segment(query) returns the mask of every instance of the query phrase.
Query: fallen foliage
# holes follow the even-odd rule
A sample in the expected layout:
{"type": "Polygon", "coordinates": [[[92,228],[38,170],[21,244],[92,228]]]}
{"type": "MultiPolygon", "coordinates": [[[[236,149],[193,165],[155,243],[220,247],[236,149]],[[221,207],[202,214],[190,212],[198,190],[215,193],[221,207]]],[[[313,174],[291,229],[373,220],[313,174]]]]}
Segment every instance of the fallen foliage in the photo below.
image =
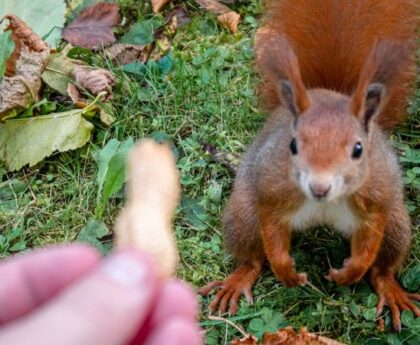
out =
{"type": "Polygon", "coordinates": [[[231,345],[258,345],[258,340],[255,336],[248,334],[243,337],[239,339],[236,339],[231,342],[231,345]]]}
{"type": "Polygon", "coordinates": [[[45,71],[43,72],[42,77],[43,81],[50,87],[63,95],[67,95],[67,88],[69,83],[74,81],[74,77],[73,72],[77,66],[86,65],[83,61],[78,60],[67,57],[67,54],[71,47],[72,46],[68,46],[60,52],[51,54],[47,60],[45,71]]]}
{"type": "Polygon", "coordinates": [[[219,163],[227,167],[231,172],[235,174],[237,172],[241,159],[241,155],[240,153],[236,153],[224,151],[220,151],[213,145],[208,144],[204,144],[204,150],[211,156],[214,161],[219,163]]]}
{"type": "Polygon", "coordinates": [[[20,0],[0,0],[0,18],[1,18],[8,14],[16,15],[36,34],[52,47],[56,47],[61,39],[61,28],[64,26],[65,20],[66,7],[65,0],[34,0],[30,1],[20,0]]]}
{"type": "Polygon", "coordinates": [[[229,11],[231,12],[224,13],[218,16],[217,19],[221,25],[229,29],[232,33],[236,33],[237,32],[237,28],[240,21],[240,16],[237,12],[233,11],[229,11]]]}
{"type": "Polygon", "coordinates": [[[99,49],[110,44],[114,43],[116,39],[113,32],[113,26],[117,25],[120,19],[119,12],[119,8],[118,4],[110,3],[99,3],[83,10],[78,17],[65,28],[63,29],[62,34],[63,38],[72,44],[86,48],[95,49],[99,49]]]}
{"type": "Polygon", "coordinates": [[[76,109],[65,112],[26,118],[8,120],[0,124],[0,160],[4,161],[9,170],[13,171],[21,168],[26,164],[32,166],[51,154],[56,151],[62,152],[83,146],[89,140],[93,125],[83,117],[84,109],[76,109]]]}
{"type": "Polygon", "coordinates": [[[163,6],[167,4],[170,0],[151,0],[153,12],[156,13],[158,13],[163,6]]]}
{"type": "Polygon", "coordinates": [[[11,37],[14,42],[15,46],[14,50],[12,54],[7,61],[6,67],[5,76],[11,76],[15,75],[15,69],[16,61],[20,56],[22,47],[25,46],[29,48],[29,50],[38,53],[39,53],[49,49],[45,42],[26,25],[26,23],[16,16],[11,14],[7,14],[9,15],[5,15],[3,19],[9,20],[9,24],[6,28],[6,32],[10,30],[12,32],[11,37]]]}
{"type": "Polygon", "coordinates": [[[229,29],[232,33],[236,33],[238,24],[240,20],[240,16],[237,12],[233,11],[227,6],[215,0],[196,0],[197,3],[203,8],[217,15],[218,15],[217,19],[221,25],[229,29]]]}
{"type": "Polygon", "coordinates": [[[206,10],[218,15],[220,15],[231,11],[231,9],[227,6],[215,0],[195,0],[200,6],[206,10]]]}
{"type": "MultiPolygon", "coordinates": [[[[297,334],[292,327],[285,327],[287,328],[280,329],[274,333],[265,333],[262,340],[261,345],[346,345],[335,340],[314,334],[308,332],[306,328],[302,328],[297,334]]],[[[243,338],[233,340],[230,345],[259,345],[257,338],[247,333],[243,338]]]]}
{"type": "Polygon", "coordinates": [[[8,15],[4,17],[9,21],[8,29],[12,32],[11,36],[15,45],[14,51],[7,61],[6,69],[7,75],[0,82],[0,120],[13,117],[20,111],[28,108],[32,102],[39,100],[39,91],[41,87],[41,75],[45,68],[46,60],[49,54],[49,47],[34,33],[28,28],[26,24],[17,17],[13,15],[8,15]]]}
{"type": "Polygon", "coordinates": [[[138,60],[142,60],[141,57],[145,47],[145,45],[139,45],[123,43],[116,43],[109,47],[104,50],[105,55],[109,58],[113,60],[113,61],[122,65],[131,63],[138,60]]]}
{"type": "Polygon", "coordinates": [[[112,94],[112,87],[115,83],[113,76],[110,72],[104,69],[97,69],[87,66],[76,66],[73,72],[75,79],[77,85],[91,93],[92,95],[96,96],[103,92],[104,96],[104,101],[110,98],[112,94]]]}

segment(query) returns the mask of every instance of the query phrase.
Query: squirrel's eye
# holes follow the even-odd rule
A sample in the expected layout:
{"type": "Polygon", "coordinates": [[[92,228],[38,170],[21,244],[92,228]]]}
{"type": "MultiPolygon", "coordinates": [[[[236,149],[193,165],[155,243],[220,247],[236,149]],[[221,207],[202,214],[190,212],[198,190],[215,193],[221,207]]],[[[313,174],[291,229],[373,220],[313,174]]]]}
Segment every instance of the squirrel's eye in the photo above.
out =
{"type": "Polygon", "coordinates": [[[297,155],[298,152],[296,140],[297,139],[293,138],[290,144],[290,149],[293,155],[297,155]]]}
{"type": "Polygon", "coordinates": [[[362,144],[359,142],[357,142],[353,148],[352,157],[351,155],[352,159],[357,159],[361,157],[363,150],[362,144]]]}

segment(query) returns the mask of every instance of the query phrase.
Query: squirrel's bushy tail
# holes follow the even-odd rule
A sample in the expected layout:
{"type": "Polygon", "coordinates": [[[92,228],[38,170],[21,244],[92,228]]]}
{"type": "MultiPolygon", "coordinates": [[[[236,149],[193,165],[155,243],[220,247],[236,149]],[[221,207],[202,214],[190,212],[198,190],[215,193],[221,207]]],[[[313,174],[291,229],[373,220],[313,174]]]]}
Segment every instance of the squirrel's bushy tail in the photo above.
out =
{"type": "Polygon", "coordinates": [[[389,99],[377,122],[384,128],[394,127],[404,117],[407,98],[412,90],[415,78],[415,70],[416,30],[419,26],[420,12],[420,2],[416,0],[294,0],[266,0],[266,16],[263,28],[257,34],[257,67],[261,72],[263,80],[259,89],[262,103],[269,111],[281,104],[275,86],[275,78],[266,74],[273,70],[265,67],[266,59],[261,57],[269,48],[263,43],[274,35],[285,36],[297,57],[303,85],[307,88],[326,88],[350,95],[358,91],[363,78],[370,82],[384,82],[389,99]],[[380,50],[374,48],[377,42],[388,42],[388,51],[380,50]],[[395,53],[389,48],[395,46],[395,53]],[[383,63],[376,58],[384,59],[383,63]]]}

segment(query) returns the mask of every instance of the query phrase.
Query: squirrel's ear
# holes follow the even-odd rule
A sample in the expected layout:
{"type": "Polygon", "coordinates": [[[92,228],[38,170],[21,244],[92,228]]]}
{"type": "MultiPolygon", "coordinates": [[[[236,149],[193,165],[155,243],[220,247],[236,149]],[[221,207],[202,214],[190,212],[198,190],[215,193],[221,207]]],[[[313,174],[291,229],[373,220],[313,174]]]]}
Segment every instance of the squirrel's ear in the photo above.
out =
{"type": "Polygon", "coordinates": [[[293,90],[292,84],[287,80],[281,80],[278,89],[279,96],[281,100],[283,106],[284,106],[295,116],[297,116],[299,112],[295,103],[294,95],[293,90]]]}
{"type": "Polygon", "coordinates": [[[364,98],[360,103],[360,109],[352,109],[355,111],[355,115],[360,118],[364,125],[366,129],[367,129],[371,120],[379,114],[385,102],[385,94],[386,90],[384,85],[380,83],[373,83],[368,85],[364,98]]]}
{"type": "Polygon", "coordinates": [[[389,95],[398,84],[401,69],[406,65],[410,58],[413,45],[411,41],[393,41],[381,39],[375,42],[362,70],[352,99],[351,110],[356,116],[364,120],[366,126],[375,114],[376,116],[387,102],[385,90],[389,95]]]}
{"type": "Polygon", "coordinates": [[[257,32],[256,39],[256,44],[257,66],[264,79],[273,85],[276,89],[283,105],[289,109],[294,115],[298,115],[306,110],[309,106],[309,99],[307,95],[305,87],[302,80],[297,58],[286,37],[275,32],[267,28],[262,28],[257,32]]]}

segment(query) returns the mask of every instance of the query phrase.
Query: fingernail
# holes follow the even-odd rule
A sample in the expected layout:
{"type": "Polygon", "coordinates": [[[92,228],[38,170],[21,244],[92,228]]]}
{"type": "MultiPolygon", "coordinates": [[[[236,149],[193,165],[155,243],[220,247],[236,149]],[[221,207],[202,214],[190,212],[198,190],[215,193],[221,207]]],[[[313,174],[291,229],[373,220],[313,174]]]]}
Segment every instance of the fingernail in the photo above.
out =
{"type": "Polygon", "coordinates": [[[102,269],[103,273],[119,284],[129,287],[137,288],[140,287],[147,287],[153,278],[151,270],[147,263],[143,262],[130,253],[118,253],[111,256],[105,260],[102,269]]]}

